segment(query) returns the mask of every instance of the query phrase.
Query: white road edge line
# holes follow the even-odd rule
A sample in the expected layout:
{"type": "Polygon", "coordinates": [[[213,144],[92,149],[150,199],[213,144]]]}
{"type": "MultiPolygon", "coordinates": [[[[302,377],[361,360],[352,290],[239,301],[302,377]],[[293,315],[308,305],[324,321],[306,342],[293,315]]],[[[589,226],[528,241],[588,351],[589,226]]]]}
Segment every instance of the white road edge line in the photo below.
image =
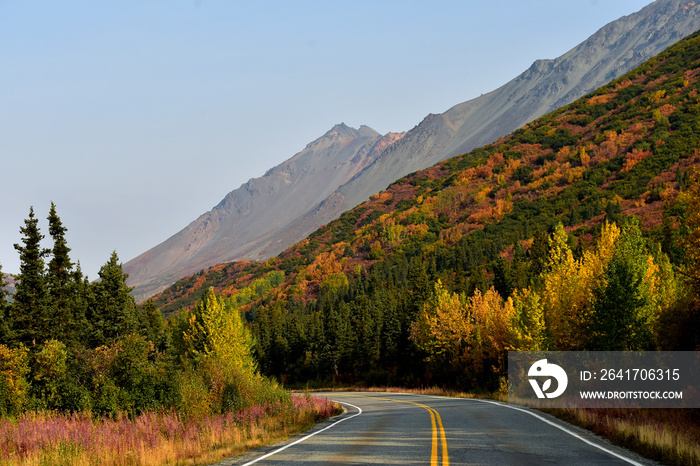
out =
{"type": "Polygon", "coordinates": [[[589,445],[594,447],[635,466],[644,466],[643,464],[621,455],[602,446],[590,441],[574,432],[531,411],[507,404],[494,401],[471,398],[455,398],[430,395],[423,395],[434,398],[470,401],[475,401],[492,404],[503,407],[523,412],[532,416],[568,434],[580,440],[589,445]]]}
{"type": "Polygon", "coordinates": [[[251,465],[276,454],[292,446],[302,442],[308,439],[337,425],[342,422],[353,418],[363,413],[362,409],[357,406],[353,405],[349,403],[332,400],[331,401],[335,402],[352,407],[358,410],[358,413],[348,417],[343,418],[324,428],[306,436],[282,447],[272,452],[266,454],[260,457],[246,463],[241,466],[246,466],[251,465]]]}

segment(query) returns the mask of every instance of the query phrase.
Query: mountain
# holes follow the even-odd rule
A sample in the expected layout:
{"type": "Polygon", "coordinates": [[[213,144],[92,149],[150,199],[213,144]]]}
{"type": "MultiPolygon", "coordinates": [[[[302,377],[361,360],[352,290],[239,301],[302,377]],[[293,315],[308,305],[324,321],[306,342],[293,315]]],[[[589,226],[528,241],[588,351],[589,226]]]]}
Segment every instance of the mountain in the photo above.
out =
{"type": "MultiPolygon", "coordinates": [[[[136,286],[135,293],[137,298],[143,299],[160,291],[181,277],[193,273],[217,263],[230,261],[245,257],[266,257],[277,253],[287,245],[279,245],[276,236],[287,229],[290,221],[304,215],[310,206],[314,206],[372,162],[386,145],[400,138],[401,134],[390,134],[383,136],[366,126],[355,129],[339,123],[290,159],[268,171],[263,177],[250,180],[239,188],[231,192],[214,208],[200,217],[174,236],[124,265],[124,269],[129,275],[129,285],[136,286]]],[[[303,227],[294,233],[301,238],[313,230],[303,227]]]]}
{"type": "Polygon", "coordinates": [[[457,105],[440,115],[429,115],[408,133],[380,135],[364,125],[358,130],[338,125],[291,159],[230,193],[220,204],[168,240],[125,264],[124,268],[138,298],[145,299],[186,275],[218,263],[239,259],[266,260],[386,187],[396,179],[490,142],[616,78],[700,27],[700,5],[682,0],[658,0],[638,12],[608,24],[575,48],[555,60],[539,60],[517,78],[486,95],[457,105]]]}
{"type": "MultiPolygon", "coordinates": [[[[395,180],[407,174],[430,166],[438,162],[492,142],[531,121],[577,99],[622,75],[684,37],[700,29],[700,4],[681,0],[658,0],[638,12],[621,18],[606,25],[581,44],[555,60],[538,60],[526,71],[503,86],[478,98],[457,105],[440,115],[429,115],[403,138],[388,149],[361,173],[343,186],[314,212],[315,224],[321,225],[383,189],[395,180]]],[[[310,222],[312,218],[305,218],[300,223],[310,222]]]]}
{"type": "Polygon", "coordinates": [[[261,371],[286,382],[303,384],[313,379],[384,385],[412,385],[449,384],[495,390],[506,349],[640,349],[691,350],[699,347],[700,302],[687,273],[698,269],[685,259],[692,245],[682,239],[683,234],[697,238],[700,197],[700,31],[604,87],[534,121],[499,140],[404,177],[268,261],[222,263],[193,276],[182,278],[154,299],[156,306],[167,314],[175,313],[173,325],[188,321],[188,310],[210,287],[232,300],[252,324],[261,371]]]}
{"type": "Polygon", "coordinates": [[[5,282],[5,286],[1,289],[8,293],[10,300],[15,293],[16,289],[16,281],[14,277],[10,274],[4,274],[3,272],[1,279],[5,282]]]}

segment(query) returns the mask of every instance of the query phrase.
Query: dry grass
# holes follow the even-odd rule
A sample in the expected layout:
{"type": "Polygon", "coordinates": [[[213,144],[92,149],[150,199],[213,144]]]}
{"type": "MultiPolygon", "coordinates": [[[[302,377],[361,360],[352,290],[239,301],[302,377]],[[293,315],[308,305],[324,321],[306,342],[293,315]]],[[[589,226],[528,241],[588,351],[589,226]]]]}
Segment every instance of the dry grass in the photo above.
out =
{"type": "Polygon", "coordinates": [[[145,413],[133,419],[124,417],[95,419],[88,414],[31,413],[12,419],[0,420],[0,465],[154,465],[169,464],[188,465],[213,463],[261,445],[272,443],[307,429],[319,420],[327,418],[339,412],[340,408],[328,400],[307,396],[294,396],[291,402],[257,406],[235,413],[187,418],[175,412],[145,413]]]}
{"type": "Polygon", "coordinates": [[[545,411],[567,421],[590,430],[616,444],[637,452],[644,456],[672,465],[700,465],[700,410],[692,409],[550,409],[545,411]]]}

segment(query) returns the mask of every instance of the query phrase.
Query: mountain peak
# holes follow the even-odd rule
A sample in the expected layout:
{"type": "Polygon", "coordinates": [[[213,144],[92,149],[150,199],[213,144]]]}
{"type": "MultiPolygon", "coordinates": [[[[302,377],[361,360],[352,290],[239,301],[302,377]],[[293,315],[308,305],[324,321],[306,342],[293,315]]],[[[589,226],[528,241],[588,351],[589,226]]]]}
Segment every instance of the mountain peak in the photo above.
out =
{"type": "Polygon", "coordinates": [[[323,137],[343,136],[355,138],[360,137],[372,137],[372,138],[381,136],[380,134],[371,128],[365,125],[361,125],[359,129],[356,129],[347,125],[343,122],[335,125],[327,132],[325,133],[323,137]]]}

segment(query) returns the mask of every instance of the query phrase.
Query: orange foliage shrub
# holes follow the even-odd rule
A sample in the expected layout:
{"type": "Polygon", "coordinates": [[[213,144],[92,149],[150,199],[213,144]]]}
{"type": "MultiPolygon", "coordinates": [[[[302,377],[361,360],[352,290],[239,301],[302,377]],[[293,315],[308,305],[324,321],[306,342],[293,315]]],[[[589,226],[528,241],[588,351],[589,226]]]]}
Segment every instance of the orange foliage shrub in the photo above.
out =
{"type": "Polygon", "coordinates": [[[323,252],[319,254],[307,268],[307,278],[310,280],[322,280],[325,276],[342,272],[342,266],[334,253],[323,252]]]}
{"type": "Polygon", "coordinates": [[[456,184],[460,186],[467,185],[476,177],[476,168],[469,168],[458,175],[457,179],[456,184]]]}
{"type": "Polygon", "coordinates": [[[593,105],[603,104],[609,102],[615,98],[617,94],[615,93],[610,93],[603,95],[595,96],[590,99],[589,98],[588,105],[594,106],[593,105]]]}
{"type": "Polygon", "coordinates": [[[502,153],[494,153],[493,155],[488,158],[487,165],[490,167],[495,167],[504,163],[505,161],[504,157],[503,157],[502,153]]]}
{"type": "Polygon", "coordinates": [[[637,149],[634,149],[625,156],[624,165],[621,171],[626,172],[630,171],[635,165],[645,158],[651,155],[651,151],[641,151],[637,149]]]}
{"type": "Polygon", "coordinates": [[[676,109],[677,108],[673,105],[669,104],[665,104],[659,108],[659,111],[662,116],[667,117],[671,115],[676,109]]]}
{"type": "Polygon", "coordinates": [[[487,165],[483,165],[477,168],[477,176],[481,178],[486,179],[490,178],[493,174],[491,167],[487,165]]]}

